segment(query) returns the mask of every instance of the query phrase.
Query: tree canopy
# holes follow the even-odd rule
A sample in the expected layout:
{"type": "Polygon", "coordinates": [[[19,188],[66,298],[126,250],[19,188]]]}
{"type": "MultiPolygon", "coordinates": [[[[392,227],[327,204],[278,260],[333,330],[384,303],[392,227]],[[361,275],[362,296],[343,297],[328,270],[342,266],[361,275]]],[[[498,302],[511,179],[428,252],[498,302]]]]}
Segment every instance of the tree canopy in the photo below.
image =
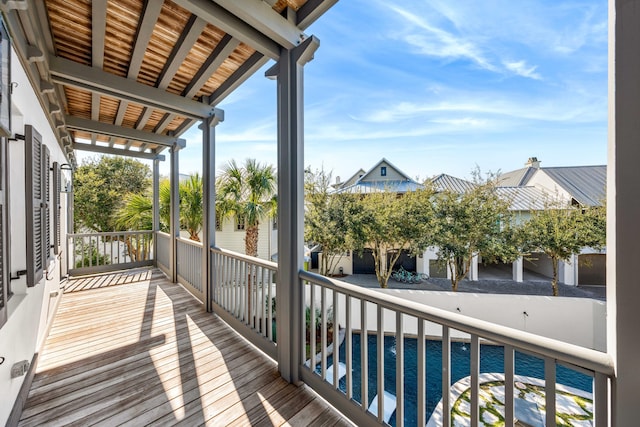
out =
{"type": "Polygon", "coordinates": [[[605,245],[606,231],[605,206],[584,208],[577,206],[573,206],[559,199],[551,199],[545,203],[545,210],[532,211],[530,219],[523,224],[520,232],[524,243],[524,249],[528,252],[540,252],[545,254],[551,259],[553,271],[552,282],[553,295],[558,296],[558,283],[559,261],[569,261],[573,255],[579,254],[584,247],[601,248],[605,245]]]}
{"type": "Polygon", "coordinates": [[[144,194],[150,185],[151,172],[148,166],[136,160],[122,157],[115,157],[103,156],[85,160],[77,169],[74,174],[74,228],[77,230],[83,227],[98,232],[118,231],[116,211],[122,206],[124,200],[132,194],[144,194]]]}

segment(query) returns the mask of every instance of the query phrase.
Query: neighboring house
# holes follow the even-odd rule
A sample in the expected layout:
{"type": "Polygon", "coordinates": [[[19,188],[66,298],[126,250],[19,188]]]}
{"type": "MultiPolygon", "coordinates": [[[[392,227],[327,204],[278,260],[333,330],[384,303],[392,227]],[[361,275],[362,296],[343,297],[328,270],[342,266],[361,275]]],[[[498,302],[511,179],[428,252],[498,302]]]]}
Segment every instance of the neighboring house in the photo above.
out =
{"type": "MultiPolygon", "coordinates": [[[[215,234],[216,246],[245,254],[245,234],[244,221],[238,221],[235,216],[230,218],[226,218],[221,222],[217,217],[216,222],[216,232],[215,234]]],[[[277,223],[274,219],[270,218],[260,222],[259,228],[258,249],[258,258],[271,261],[277,251],[277,223]]]]}

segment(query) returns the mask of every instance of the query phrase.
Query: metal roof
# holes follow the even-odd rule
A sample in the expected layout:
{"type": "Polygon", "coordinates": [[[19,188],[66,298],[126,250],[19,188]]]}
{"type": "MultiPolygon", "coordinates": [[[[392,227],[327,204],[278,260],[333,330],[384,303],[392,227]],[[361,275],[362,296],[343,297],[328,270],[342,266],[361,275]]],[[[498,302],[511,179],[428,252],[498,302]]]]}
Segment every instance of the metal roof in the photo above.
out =
{"type": "Polygon", "coordinates": [[[291,49],[309,38],[303,31],[338,0],[92,0],[0,1],[0,8],[18,55],[45,112],[62,148],[72,162],[75,149],[156,159],[166,147],[185,144],[178,137],[199,120],[206,120],[223,113],[215,106],[271,59],[278,60],[282,49],[291,49]]]}
{"type": "Polygon", "coordinates": [[[431,179],[431,183],[432,183],[436,191],[443,191],[447,190],[452,191],[458,193],[463,193],[469,190],[474,188],[476,186],[472,182],[449,175],[445,174],[441,174],[431,179]]]}
{"type": "Polygon", "coordinates": [[[510,210],[517,211],[544,210],[545,208],[545,200],[547,199],[547,195],[540,189],[532,186],[527,186],[523,187],[497,187],[496,192],[501,199],[510,201],[510,210]]]}
{"type": "Polygon", "coordinates": [[[333,194],[342,194],[346,193],[355,194],[362,194],[384,192],[405,193],[409,191],[415,191],[424,188],[424,186],[412,180],[405,180],[401,181],[397,180],[386,180],[384,181],[361,181],[353,185],[336,190],[333,194]]]}
{"type": "Polygon", "coordinates": [[[508,187],[514,187],[523,186],[527,184],[529,180],[540,168],[528,167],[527,167],[500,174],[498,177],[498,185],[508,187]]]}
{"type": "Polygon", "coordinates": [[[601,205],[606,196],[606,183],[607,167],[603,165],[595,166],[552,167],[541,169],[562,188],[566,191],[579,203],[584,206],[596,206],[601,205]]]}

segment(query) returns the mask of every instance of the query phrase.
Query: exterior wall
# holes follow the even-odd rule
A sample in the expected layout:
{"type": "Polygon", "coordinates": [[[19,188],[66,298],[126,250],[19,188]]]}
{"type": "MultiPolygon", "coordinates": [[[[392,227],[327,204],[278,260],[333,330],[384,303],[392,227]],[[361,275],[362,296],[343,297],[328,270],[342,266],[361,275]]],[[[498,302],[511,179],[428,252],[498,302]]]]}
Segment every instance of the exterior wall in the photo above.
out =
{"type": "Polygon", "coordinates": [[[406,180],[406,177],[399,173],[394,167],[383,161],[380,163],[366,175],[360,181],[391,181],[406,180]],[[380,172],[382,167],[386,167],[386,176],[381,176],[380,172]]]}
{"type": "MultiPolygon", "coordinates": [[[[245,252],[245,231],[235,231],[235,222],[234,218],[226,218],[222,224],[222,231],[216,231],[215,236],[216,242],[216,246],[226,249],[244,254],[245,252]]],[[[258,258],[271,261],[271,256],[275,254],[273,251],[272,234],[273,236],[272,226],[273,220],[260,222],[259,228],[258,251],[258,258]]]]}
{"type": "MultiPolygon", "coordinates": [[[[498,295],[390,289],[375,289],[379,292],[434,307],[554,339],[600,351],[606,351],[606,303],[592,299],[538,296],[498,295]]],[[[351,307],[352,317],[352,327],[356,330],[360,329],[360,301],[353,298],[351,307]]],[[[418,334],[415,319],[405,315],[404,332],[411,335],[418,334]]],[[[386,314],[384,318],[385,333],[395,333],[395,315],[386,314]]],[[[376,310],[368,310],[367,329],[374,332],[377,328],[377,317],[376,310]]],[[[441,337],[441,326],[427,322],[425,331],[428,336],[441,337]]],[[[345,325],[345,296],[340,294],[338,303],[340,308],[338,315],[340,324],[345,325]]],[[[452,336],[456,338],[468,338],[467,334],[452,329],[452,336]]],[[[327,301],[332,301],[333,296],[330,289],[327,293],[327,301]]],[[[319,296],[315,306],[319,306],[319,296]]]]}
{"type": "Polygon", "coordinates": [[[539,169],[529,181],[526,185],[537,187],[548,194],[548,196],[552,199],[556,197],[556,194],[564,200],[571,200],[571,195],[563,189],[552,179],[545,173],[543,169],[539,169]]]}
{"type": "MultiPolygon", "coordinates": [[[[61,295],[61,271],[65,271],[60,265],[60,257],[55,257],[48,267],[49,273],[35,287],[27,288],[25,275],[11,282],[12,297],[8,300],[8,320],[0,329],[1,357],[6,358],[0,366],[0,424],[4,424],[9,416],[25,379],[25,375],[11,380],[10,371],[14,363],[25,360],[31,362],[43,343],[61,295]]],[[[10,222],[9,235],[10,273],[16,277],[17,271],[26,269],[25,169],[24,141],[10,141],[8,147],[9,171],[7,185],[9,192],[9,216],[10,222]]],[[[13,87],[12,102],[12,133],[24,134],[24,125],[31,124],[42,136],[43,143],[50,149],[51,162],[66,163],[66,160],[45,115],[41,110],[39,102],[14,52],[12,50],[11,81],[18,83],[13,87]]],[[[61,236],[66,236],[66,209],[61,210],[61,236]]],[[[62,194],[63,208],[66,195],[62,194]]],[[[61,242],[63,252],[67,247],[61,242]]]]}

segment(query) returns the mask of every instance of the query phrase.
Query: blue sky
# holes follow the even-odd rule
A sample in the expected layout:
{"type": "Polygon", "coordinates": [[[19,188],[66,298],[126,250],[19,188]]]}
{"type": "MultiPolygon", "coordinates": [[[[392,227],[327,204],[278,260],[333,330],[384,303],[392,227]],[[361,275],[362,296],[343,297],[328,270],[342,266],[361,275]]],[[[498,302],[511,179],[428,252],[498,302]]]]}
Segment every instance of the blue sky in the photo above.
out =
{"type": "MultiPolygon", "coordinates": [[[[506,171],[522,167],[528,157],[537,156],[544,166],[606,164],[607,102],[607,2],[603,0],[554,1],[500,0],[441,0],[398,2],[371,0],[341,0],[307,31],[322,41],[314,59],[305,68],[305,164],[315,168],[322,167],[345,179],[361,167],[368,170],[383,156],[409,175],[423,179],[441,172],[467,178],[477,164],[483,171],[506,171]]],[[[216,128],[217,168],[233,158],[240,160],[250,157],[276,165],[276,85],[260,71],[218,106],[225,110],[225,121],[216,128]]],[[[188,146],[181,154],[181,173],[201,171],[201,132],[195,127],[185,134],[188,146]]]]}

